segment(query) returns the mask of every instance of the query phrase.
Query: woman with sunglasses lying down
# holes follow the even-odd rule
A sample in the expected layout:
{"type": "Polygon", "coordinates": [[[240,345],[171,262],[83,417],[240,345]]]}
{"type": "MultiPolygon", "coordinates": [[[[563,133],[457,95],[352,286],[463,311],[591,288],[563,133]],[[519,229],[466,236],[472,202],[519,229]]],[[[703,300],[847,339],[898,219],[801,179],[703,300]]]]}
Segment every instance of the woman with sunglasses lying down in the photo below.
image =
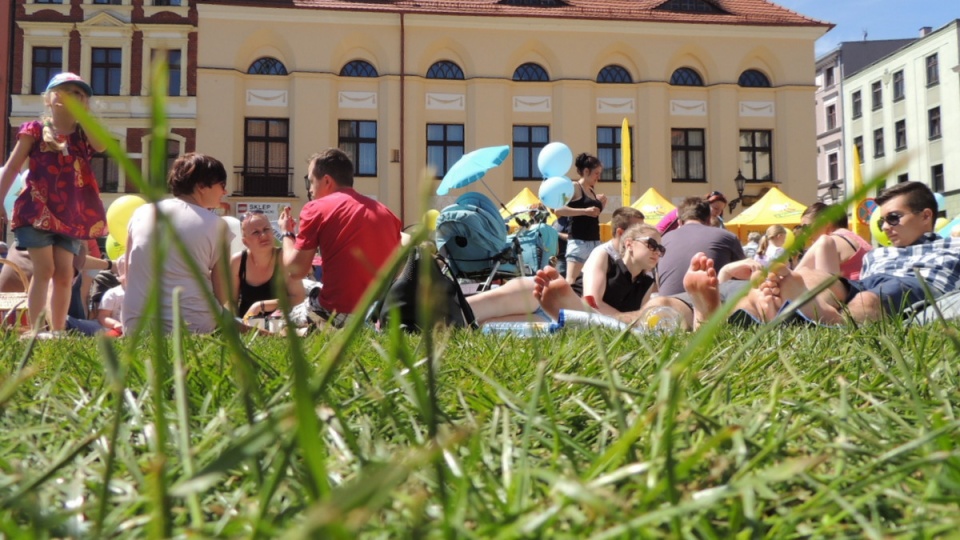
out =
{"type": "MultiPolygon", "coordinates": [[[[244,319],[270,314],[279,308],[278,295],[274,289],[274,275],[277,270],[282,270],[281,250],[275,244],[274,229],[264,213],[248,213],[241,224],[242,239],[245,249],[231,256],[231,270],[233,290],[231,298],[236,299],[235,314],[244,319]]],[[[290,278],[284,271],[286,290],[291,306],[298,304],[304,300],[304,288],[301,280],[290,278]]]]}
{"type": "MultiPolygon", "coordinates": [[[[642,224],[630,225],[611,241],[613,250],[599,248],[592,251],[584,265],[582,273],[571,289],[599,313],[612,316],[622,313],[641,309],[658,289],[652,273],[666,249],[660,244],[661,236],[654,226],[642,224]]],[[[497,289],[472,296],[467,299],[477,320],[481,322],[502,321],[529,321],[532,313],[537,320],[551,320],[533,295],[535,288],[534,278],[517,278],[497,289]]],[[[555,279],[567,283],[557,274],[555,279]]],[[[547,271],[557,272],[551,267],[547,267],[547,271]]]]}

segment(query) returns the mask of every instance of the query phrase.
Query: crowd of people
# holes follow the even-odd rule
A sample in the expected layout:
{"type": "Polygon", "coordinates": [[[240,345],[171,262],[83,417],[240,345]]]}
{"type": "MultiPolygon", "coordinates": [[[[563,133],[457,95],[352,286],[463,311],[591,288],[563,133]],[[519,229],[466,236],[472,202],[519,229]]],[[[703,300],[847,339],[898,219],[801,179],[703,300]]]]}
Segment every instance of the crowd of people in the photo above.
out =
{"type": "MultiPolygon", "coordinates": [[[[295,220],[288,206],[281,212],[275,228],[264,213],[246,214],[241,224],[243,251],[224,253],[234,234],[214,212],[226,193],[227,172],[219,160],[197,152],[181,155],[173,164],[166,179],[171,197],[136,209],[128,220],[125,253],[115,261],[102,259],[96,240],[107,232],[107,219],[89,159],[104,146],[81,128],[65,105],[65,95],[85,105],[93,94],[89,85],[73,73],[62,73],[52,78],[43,97],[49,113],[42,120],[24,123],[0,179],[0,200],[4,199],[25,163],[29,173],[10,216],[0,207],[0,220],[9,219],[16,243],[4,256],[27,274],[25,326],[37,337],[56,337],[67,330],[120,336],[142,326],[168,332],[180,321],[191,332],[210,333],[220,327],[225,317],[235,317],[243,323],[291,305],[290,317],[298,326],[343,324],[404,238],[400,221],[386,206],[353,189],[353,163],[343,151],[329,148],[309,159],[309,200],[295,220]],[[323,256],[322,284],[311,281],[316,253],[323,256]],[[146,316],[152,305],[159,305],[159,321],[146,316]]],[[[643,213],[627,206],[613,211],[613,239],[601,244],[599,221],[608,199],[594,190],[604,167],[597,157],[582,153],[574,162],[580,177],[569,203],[554,210],[562,225],[565,269],[543,267],[535,277],[519,278],[466,299],[478,322],[556,318],[561,309],[594,311],[632,324],[651,306],[673,309],[686,328],[696,329],[729,297],[741,295],[731,319],[744,324],[770,322],[791,305],[820,290],[794,312],[797,318],[820,324],[838,324],[847,316],[859,322],[904,314],[909,307],[924,302],[926,287],[937,297],[956,291],[960,282],[960,241],[933,234],[938,211],[935,195],[922,183],[908,182],[891,187],[877,196],[881,226],[893,245],[877,249],[847,228],[845,213],[816,202],[806,210],[796,231],[772,224],[763,235],[751,233],[745,246],[723,226],[722,214],[728,202],[720,191],[687,199],[655,225],[645,223],[643,213]],[[809,238],[810,245],[795,257],[785,258],[789,233],[809,238]],[[836,217],[827,224],[819,217],[827,212],[836,217]],[[815,224],[820,230],[799,234],[815,224]]],[[[15,292],[24,287],[8,264],[0,272],[0,292],[15,292]]]]}
{"type": "Polygon", "coordinates": [[[310,159],[310,200],[295,221],[287,207],[279,218],[282,246],[275,246],[273,227],[264,214],[249,213],[240,224],[244,249],[237,253],[223,253],[234,235],[214,211],[226,193],[227,171],[218,159],[198,153],[182,154],[172,165],[166,181],[172,197],[136,208],[127,224],[125,252],[116,262],[102,259],[96,240],[107,233],[107,217],[90,164],[91,155],[104,150],[104,145],[84,131],[66,106],[66,95],[86,107],[93,89],[76,74],[62,72],[51,79],[43,96],[47,112],[41,120],[24,123],[0,177],[0,199],[5,199],[25,164],[28,174],[10,215],[0,207],[0,221],[9,221],[16,241],[0,274],[0,292],[26,292],[26,319],[21,324],[39,338],[61,337],[68,330],[119,335],[151,324],[149,306],[159,304],[158,329],[168,333],[179,320],[192,332],[208,333],[218,329],[225,315],[243,320],[275,312],[281,305],[302,306],[309,317],[337,324],[339,316],[351,313],[370,282],[401,242],[401,222],[382,204],[353,190],[353,164],[341,150],[330,149],[310,159]],[[318,249],[324,256],[323,284],[306,292],[303,284],[318,249]],[[26,291],[16,269],[23,273],[28,283],[26,291]]]}
{"type": "MultiPolygon", "coordinates": [[[[745,245],[725,228],[721,217],[727,203],[722,193],[712,192],[703,197],[688,198],[653,227],[633,225],[619,218],[630,208],[617,209],[612,224],[615,239],[586,253],[578,246],[566,255],[567,275],[550,266],[540,270],[534,279],[515,279],[500,289],[468,298],[479,321],[529,320],[531,314],[544,320],[556,320],[561,309],[596,312],[631,324],[643,319],[647,308],[666,307],[675,312],[685,328],[695,329],[714,313],[728,297],[740,296],[729,320],[738,324],[755,324],[773,321],[793,304],[801,301],[782,318],[832,326],[848,318],[857,322],[873,321],[885,316],[904,317],[930,302],[923,289],[929,289],[934,300],[960,289],[960,242],[955,234],[946,239],[933,232],[939,209],[933,192],[920,182],[905,182],[882,191],[875,200],[880,209],[880,226],[892,245],[876,248],[849,229],[845,211],[817,202],[808,207],[792,231],[782,224],[771,225],[763,234],[751,232],[745,245]],[[789,234],[808,240],[808,245],[787,257],[789,234]],[[579,264],[583,271],[575,281],[570,278],[570,263],[579,264]],[[537,302],[508,300],[531,292],[537,302]],[[630,252],[639,253],[646,264],[630,264],[635,258],[630,252]],[[617,300],[629,300],[618,304],[606,300],[609,290],[617,300]]],[[[590,161],[592,168],[601,168],[599,161],[590,161]]],[[[562,211],[558,215],[582,215],[562,211]]]]}

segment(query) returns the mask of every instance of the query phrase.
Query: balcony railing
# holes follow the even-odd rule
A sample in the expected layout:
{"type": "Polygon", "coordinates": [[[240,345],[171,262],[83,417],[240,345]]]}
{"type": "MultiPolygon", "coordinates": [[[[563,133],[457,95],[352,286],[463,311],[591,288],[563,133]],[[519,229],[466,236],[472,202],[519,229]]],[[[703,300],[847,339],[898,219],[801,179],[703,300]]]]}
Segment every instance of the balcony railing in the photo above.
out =
{"type": "Polygon", "coordinates": [[[239,196],[260,197],[295,197],[292,180],[293,168],[235,166],[234,172],[237,178],[238,189],[234,194],[239,196]]]}

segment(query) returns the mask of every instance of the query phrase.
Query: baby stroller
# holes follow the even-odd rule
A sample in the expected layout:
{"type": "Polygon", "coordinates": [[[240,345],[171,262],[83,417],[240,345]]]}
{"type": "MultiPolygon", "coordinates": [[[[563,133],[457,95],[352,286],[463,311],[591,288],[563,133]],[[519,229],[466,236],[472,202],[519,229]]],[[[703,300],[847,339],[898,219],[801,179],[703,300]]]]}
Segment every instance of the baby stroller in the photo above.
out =
{"type": "Polygon", "coordinates": [[[559,233],[551,226],[546,223],[549,213],[545,210],[536,209],[529,212],[526,218],[512,216],[508,219],[515,219],[520,227],[516,232],[507,237],[508,243],[518,243],[519,257],[522,262],[522,268],[517,270],[516,265],[508,263],[501,265],[501,271],[514,273],[518,275],[533,275],[538,270],[548,265],[556,265],[555,258],[558,254],[559,246],[559,233]]]}
{"type": "Polygon", "coordinates": [[[446,261],[454,278],[461,282],[483,282],[477,291],[488,290],[493,282],[522,275],[532,275],[557,253],[557,236],[555,231],[541,223],[536,227],[524,227],[516,234],[507,237],[507,226],[491,199],[477,192],[469,192],[460,196],[454,204],[443,209],[438,217],[436,227],[436,241],[438,252],[446,261]]]}

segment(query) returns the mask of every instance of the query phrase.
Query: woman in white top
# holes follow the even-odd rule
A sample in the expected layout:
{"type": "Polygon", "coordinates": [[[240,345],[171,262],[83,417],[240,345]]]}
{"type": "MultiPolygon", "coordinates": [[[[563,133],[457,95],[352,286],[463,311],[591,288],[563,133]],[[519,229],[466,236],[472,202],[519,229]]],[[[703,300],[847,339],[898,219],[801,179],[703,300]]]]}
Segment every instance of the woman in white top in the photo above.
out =
{"type": "Polygon", "coordinates": [[[212,290],[220,307],[227,302],[229,294],[222,278],[223,272],[220,266],[222,244],[229,246],[233,236],[222,219],[210,210],[217,207],[226,192],[226,172],[221,162],[211,157],[196,153],[180,156],[173,164],[167,179],[173,198],[138,208],[129,220],[126,252],[127,268],[126,288],[122,312],[125,333],[132,333],[142,318],[149,292],[158,279],[161,284],[161,315],[166,333],[173,329],[173,291],[180,287],[180,309],[188,330],[199,333],[210,333],[216,329],[219,313],[212,312],[206,293],[212,290]],[[156,236],[158,211],[167,216],[173,225],[172,234],[185,244],[189,255],[204,275],[198,280],[192,272],[188,263],[161,227],[160,234],[156,236]],[[153,261],[153,244],[157,239],[167,240],[168,246],[164,261],[153,261]]]}

